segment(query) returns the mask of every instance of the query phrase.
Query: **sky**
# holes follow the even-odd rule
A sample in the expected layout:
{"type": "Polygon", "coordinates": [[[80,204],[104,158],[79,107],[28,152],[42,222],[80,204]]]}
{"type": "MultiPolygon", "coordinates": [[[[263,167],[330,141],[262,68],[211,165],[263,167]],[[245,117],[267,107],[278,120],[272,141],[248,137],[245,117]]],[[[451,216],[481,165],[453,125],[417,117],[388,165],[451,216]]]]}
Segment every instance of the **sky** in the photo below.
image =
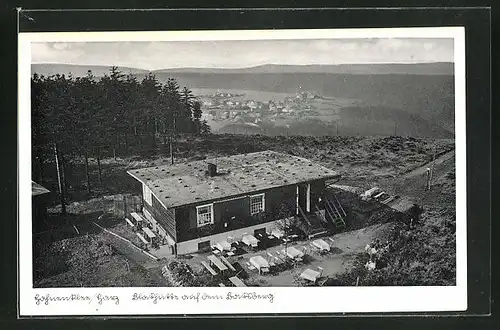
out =
{"type": "Polygon", "coordinates": [[[215,68],[238,68],[251,67],[266,64],[301,65],[325,64],[323,65],[361,63],[410,63],[433,62],[453,62],[453,39],[424,38],[388,38],[380,39],[329,39],[307,40],[263,40],[229,41],[121,42],[96,42],[32,43],[32,63],[55,63],[66,64],[120,66],[151,70],[186,67],[215,68]]]}

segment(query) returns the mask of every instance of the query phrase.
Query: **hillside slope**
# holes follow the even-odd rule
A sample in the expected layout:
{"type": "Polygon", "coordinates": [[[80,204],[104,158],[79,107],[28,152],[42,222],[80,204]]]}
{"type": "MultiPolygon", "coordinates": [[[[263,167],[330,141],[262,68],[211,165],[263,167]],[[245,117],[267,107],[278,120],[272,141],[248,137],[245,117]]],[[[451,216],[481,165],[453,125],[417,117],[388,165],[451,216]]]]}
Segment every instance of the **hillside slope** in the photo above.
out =
{"type": "Polygon", "coordinates": [[[453,75],[454,71],[454,64],[445,62],[436,62],[437,63],[391,64],[350,64],[328,65],[285,65],[269,64],[246,68],[238,68],[234,69],[222,68],[177,68],[156,70],[152,73],[191,73],[232,74],[236,73],[243,74],[252,74],[263,73],[272,74],[295,73],[318,73],[341,74],[402,74],[406,75],[410,74],[421,75],[453,75]]]}
{"type": "MultiPolygon", "coordinates": [[[[101,77],[109,73],[111,66],[87,65],[56,64],[50,63],[45,63],[43,64],[32,64],[31,69],[32,73],[36,73],[39,75],[43,75],[48,76],[58,74],[63,74],[67,75],[71,74],[76,77],[81,77],[86,75],[89,70],[91,70],[93,75],[97,77],[101,77]]],[[[131,74],[145,74],[149,71],[140,69],[127,67],[119,67],[117,68],[125,74],[133,73],[131,74]]]]}

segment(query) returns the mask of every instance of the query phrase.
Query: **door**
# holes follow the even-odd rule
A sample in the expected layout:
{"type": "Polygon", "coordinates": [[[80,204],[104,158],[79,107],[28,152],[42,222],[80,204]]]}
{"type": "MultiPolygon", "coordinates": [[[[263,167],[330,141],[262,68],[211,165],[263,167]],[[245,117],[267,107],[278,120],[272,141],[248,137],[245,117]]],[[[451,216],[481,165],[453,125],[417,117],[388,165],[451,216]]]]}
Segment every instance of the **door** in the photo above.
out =
{"type": "Polygon", "coordinates": [[[198,243],[198,251],[209,251],[211,249],[210,242],[208,239],[207,241],[205,241],[198,243]]]}
{"type": "Polygon", "coordinates": [[[259,239],[259,234],[262,235],[266,235],[266,228],[261,228],[254,230],[254,236],[259,239]]]}
{"type": "Polygon", "coordinates": [[[306,212],[310,212],[308,210],[308,202],[309,198],[308,191],[309,193],[308,184],[300,184],[296,187],[298,187],[297,192],[298,196],[297,201],[298,199],[298,204],[302,210],[302,211],[306,212]]]}

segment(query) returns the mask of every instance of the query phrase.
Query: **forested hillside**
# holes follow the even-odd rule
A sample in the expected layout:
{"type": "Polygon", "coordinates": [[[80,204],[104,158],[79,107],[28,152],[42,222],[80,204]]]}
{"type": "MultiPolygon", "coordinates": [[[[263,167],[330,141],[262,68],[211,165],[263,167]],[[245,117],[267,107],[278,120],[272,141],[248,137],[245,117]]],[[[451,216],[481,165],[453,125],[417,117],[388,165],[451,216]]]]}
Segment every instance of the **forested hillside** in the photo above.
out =
{"type": "Polygon", "coordinates": [[[158,142],[165,144],[170,136],[179,133],[203,134],[209,132],[209,127],[201,118],[201,107],[199,102],[195,101],[192,92],[186,87],[181,89],[176,80],[170,78],[162,85],[153,74],[148,74],[140,82],[132,73],[126,76],[116,67],[112,67],[108,75],[96,79],[90,70],[85,77],[77,77],[61,75],[46,76],[34,74],[32,78],[32,124],[33,168],[38,170],[37,177],[43,174],[44,163],[53,158],[56,145],[59,153],[60,166],[64,166],[64,159],[82,155],[88,168],[88,157],[99,159],[103,151],[114,151],[121,146],[136,145],[146,148],[155,148],[158,142]]]}

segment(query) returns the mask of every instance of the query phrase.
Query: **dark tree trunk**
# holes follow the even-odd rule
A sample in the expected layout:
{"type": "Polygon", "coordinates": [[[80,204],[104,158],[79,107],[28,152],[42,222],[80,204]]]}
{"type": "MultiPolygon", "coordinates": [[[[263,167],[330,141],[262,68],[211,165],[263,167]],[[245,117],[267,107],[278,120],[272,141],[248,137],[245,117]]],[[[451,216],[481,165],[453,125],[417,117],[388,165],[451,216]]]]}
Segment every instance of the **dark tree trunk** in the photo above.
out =
{"type": "Polygon", "coordinates": [[[170,139],[169,144],[170,142],[170,154],[171,162],[172,166],[174,164],[174,160],[173,145],[173,138],[171,135],[170,139]]]}
{"type": "Polygon", "coordinates": [[[87,188],[87,192],[89,193],[93,192],[91,190],[90,180],[89,169],[89,164],[87,151],[85,151],[84,154],[85,166],[86,184],[87,188]]]}
{"type": "Polygon", "coordinates": [[[68,199],[68,183],[66,179],[66,164],[64,155],[61,152],[60,157],[61,173],[64,194],[68,199]]]}
{"type": "Polygon", "coordinates": [[[97,155],[98,174],[99,183],[102,185],[102,174],[100,158],[100,150],[98,150],[97,155]]]}
{"type": "Polygon", "coordinates": [[[116,150],[118,146],[119,139],[118,138],[118,131],[115,127],[114,145],[113,146],[113,157],[116,162],[116,150]]]}
{"type": "Polygon", "coordinates": [[[66,209],[64,191],[62,180],[60,164],[59,159],[59,152],[58,145],[54,143],[54,151],[56,167],[57,171],[58,181],[59,190],[61,206],[61,211],[62,215],[66,215],[66,209]]]}

